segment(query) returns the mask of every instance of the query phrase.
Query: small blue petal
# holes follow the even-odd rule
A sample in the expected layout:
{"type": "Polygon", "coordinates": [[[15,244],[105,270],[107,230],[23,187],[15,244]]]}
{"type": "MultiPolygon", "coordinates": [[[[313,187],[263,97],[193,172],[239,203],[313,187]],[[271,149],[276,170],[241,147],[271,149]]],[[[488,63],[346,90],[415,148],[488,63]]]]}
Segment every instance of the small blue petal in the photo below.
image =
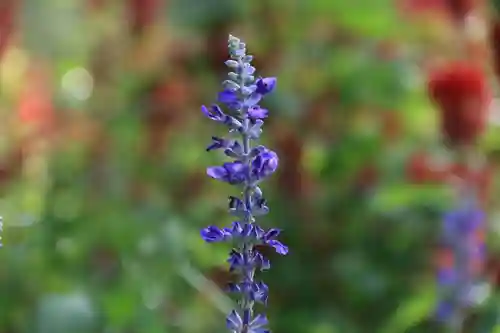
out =
{"type": "Polygon", "coordinates": [[[252,119],[264,119],[268,117],[269,111],[266,109],[262,108],[258,105],[253,105],[255,106],[250,107],[247,112],[248,116],[252,119]]]}
{"type": "Polygon", "coordinates": [[[229,198],[229,213],[235,216],[244,216],[245,212],[246,212],[246,208],[242,200],[238,198],[231,196],[229,198]]]}
{"type": "Polygon", "coordinates": [[[233,223],[232,221],[232,226],[231,231],[233,235],[241,235],[243,228],[240,222],[238,221],[234,221],[233,223]]]}
{"type": "Polygon", "coordinates": [[[226,288],[228,292],[232,292],[236,293],[237,292],[241,292],[241,286],[240,288],[239,284],[235,283],[228,283],[226,288]]]}
{"type": "Polygon", "coordinates": [[[234,332],[240,332],[243,325],[242,320],[242,319],[238,313],[234,310],[227,316],[226,321],[226,325],[228,329],[234,332]]]}
{"type": "Polygon", "coordinates": [[[263,95],[258,93],[254,93],[245,99],[244,104],[245,106],[250,107],[251,107],[259,103],[262,98],[263,95]]]}
{"type": "Polygon", "coordinates": [[[271,228],[273,229],[268,230],[265,234],[263,238],[267,241],[271,240],[275,238],[280,234],[281,230],[276,228],[271,228]]]}
{"type": "Polygon", "coordinates": [[[215,226],[210,226],[206,228],[201,230],[201,235],[203,239],[207,242],[220,242],[226,240],[230,235],[226,233],[222,230],[215,226]]]}
{"type": "Polygon", "coordinates": [[[271,267],[269,259],[265,258],[262,254],[258,253],[257,253],[253,261],[254,266],[259,268],[262,271],[267,270],[271,267]]]}
{"type": "Polygon", "coordinates": [[[281,255],[286,255],[288,252],[288,247],[276,240],[270,240],[265,243],[272,247],[277,251],[275,252],[281,255]]]}
{"type": "Polygon", "coordinates": [[[278,166],[278,161],[279,163],[278,157],[276,153],[270,150],[267,150],[262,152],[253,159],[252,164],[251,172],[253,177],[257,180],[267,177],[275,172],[278,166]]]}
{"type": "Polygon", "coordinates": [[[254,233],[254,226],[252,224],[248,223],[246,223],[243,228],[242,232],[241,233],[241,237],[249,237],[253,235],[254,233]]]}
{"type": "Polygon", "coordinates": [[[257,88],[256,92],[260,94],[265,95],[272,92],[275,88],[276,87],[277,79],[274,77],[268,77],[266,78],[262,78],[257,80],[256,84],[257,88]]]}
{"type": "Polygon", "coordinates": [[[255,329],[263,327],[268,325],[268,320],[266,316],[262,314],[258,314],[252,321],[250,325],[252,329],[255,329]]]}
{"type": "Polygon", "coordinates": [[[231,144],[227,146],[227,148],[224,152],[228,157],[237,158],[241,158],[243,154],[243,149],[240,143],[236,140],[234,140],[231,144]]]}
{"type": "Polygon", "coordinates": [[[257,119],[250,129],[248,131],[248,136],[253,139],[258,139],[260,136],[262,132],[262,127],[264,123],[261,119],[257,119]]]}
{"type": "Polygon", "coordinates": [[[246,309],[244,310],[243,311],[243,318],[242,320],[243,326],[246,326],[250,324],[251,314],[250,310],[246,309]]]}
{"type": "Polygon", "coordinates": [[[252,300],[263,304],[266,305],[268,300],[269,289],[267,285],[266,284],[262,282],[257,282],[259,283],[252,283],[252,284],[249,289],[248,295],[252,300]]]}
{"type": "Polygon", "coordinates": [[[218,149],[225,148],[229,145],[229,141],[225,140],[226,139],[216,137],[212,137],[212,142],[206,149],[206,151],[209,151],[218,149]]]}
{"type": "Polygon", "coordinates": [[[207,168],[207,175],[214,179],[229,183],[230,184],[240,184],[244,182],[248,177],[248,167],[240,161],[225,163],[221,166],[215,166],[207,168]]]}
{"type": "Polygon", "coordinates": [[[234,103],[238,101],[238,96],[236,92],[228,90],[224,90],[218,94],[218,101],[222,103],[227,104],[234,103]]]}
{"type": "Polygon", "coordinates": [[[226,116],[222,111],[219,106],[215,105],[211,105],[210,109],[203,105],[201,108],[203,114],[210,119],[215,121],[218,122],[224,123],[226,120],[226,116]]]}
{"type": "Polygon", "coordinates": [[[212,167],[208,167],[207,170],[207,175],[215,179],[220,180],[224,180],[227,176],[227,171],[224,167],[218,166],[214,166],[212,167]]]}
{"type": "Polygon", "coordinates": [[[253,236],[256,240],[260,240],[264,238],[265,232],[259,225],[254,224],[254,232],[253,236]]]}
{"type": "Polygon", "coordinates": [[[449,319],[453,314],[454,309],[453,308],[452,304],[450,302],[442,301],[443,302],[439,302],[439,303],[436,310],[436,315],[437,319],[441,321],[445,321],[449,319]]]}

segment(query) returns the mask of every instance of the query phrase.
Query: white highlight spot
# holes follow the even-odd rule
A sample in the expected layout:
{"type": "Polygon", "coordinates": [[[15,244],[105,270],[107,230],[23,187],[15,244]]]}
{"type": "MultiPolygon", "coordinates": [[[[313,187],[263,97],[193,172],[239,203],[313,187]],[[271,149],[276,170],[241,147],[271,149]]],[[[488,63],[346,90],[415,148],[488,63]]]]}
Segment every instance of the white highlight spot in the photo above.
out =
{"type": "Polygon", "coordinates": [[[84,101],[88,99],[92,95],[94,84],[93,78],[89,72],[85,68],[77,67],[67,72],[63,77],[61,83],[63,90],[72,97],[80,101],[84,101]]]}

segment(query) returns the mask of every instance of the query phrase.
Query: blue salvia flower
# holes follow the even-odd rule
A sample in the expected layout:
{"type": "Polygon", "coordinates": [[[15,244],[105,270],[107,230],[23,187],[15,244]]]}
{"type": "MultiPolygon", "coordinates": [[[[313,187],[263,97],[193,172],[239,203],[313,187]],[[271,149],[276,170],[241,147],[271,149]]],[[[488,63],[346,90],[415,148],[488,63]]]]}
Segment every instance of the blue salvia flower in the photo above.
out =
{"type": "Polygon", "coordinates": [[[455,328],[459,328],[462,324],[464,312],[472,303],[471,290],[477,281],[477,277],[485,256],[485,245],[481,236],[485,222],[485,215],[475,200],[466,200],[462,206],[445,214],[443,221],[442,230],[443,251],[447,251],[448,259],[441,262],[437,274],[437,281],[442,293],[436,312],[438,319],[455,328]]]}
{"type": "Polygon", "coordinates": [[[268,322],[265,314],[254,314],[254,303],[268,304],[268,287],[263,281],[256,281],[255,274],[257,270],[267,270],[270,266],[270,261],[255,249],[255,245],[266,245],[275,249],[278,254],[286,255],[289,249],[276,239],[281,230],[276,229],[265,230],[255,223],[255,217],[267,214],[269,209],[259,184],[274,173],[278,166],[278,157],[275,152],[261,145],[251,145],[261,136],[264,119],[269,116],[269,111],[258,104],[262,98],[273,91],[276,85],[276,78],[254,78],[255,69],[251,64],[252,56],[246,54],[246,45],[237,38],[229,35],[228,46],[230,59],[225,62],[230,71],[227,78],[223,83],[223,91],[218,94],[218,102],[225,106],[225,111],[218,105],[202,106],[202,113],[208,118],[226,127],[230,135],[226,138],[213,136],[207,151],[222,150],[232,161],[207,168],[207,174],[214,179],[238,186],[241,191],[241,197],[229,196],[228,211],[236,219],[230,227],[220,228],[212,225],[200,231],[202,238],[207,242],[231,242],[235,245],[229,256],[228,261],[230,271],[238,273],[239,281],[228,286],[229,291],[239,294],[239,307],[231,312],[227,317],[227,328],[234,333],[262,333],[269,332],[267,326],[268,322]]]}

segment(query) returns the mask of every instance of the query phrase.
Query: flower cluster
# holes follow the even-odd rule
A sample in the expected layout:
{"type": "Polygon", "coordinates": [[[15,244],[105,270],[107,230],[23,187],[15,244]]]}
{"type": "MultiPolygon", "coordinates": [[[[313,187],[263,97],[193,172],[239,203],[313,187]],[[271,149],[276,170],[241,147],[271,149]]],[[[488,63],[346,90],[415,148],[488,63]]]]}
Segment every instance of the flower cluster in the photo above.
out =
{"type": "Polygon", "coordinates": [[[465,202],[462,207],[447,213],[444,217],[442,237],[443,245],[438,266],[437,280],[443,295],[438,305],[437,312],[438,319],[455,325],[457,320],[461,320],[463,311],[471,305],[471,290],[481,272],[485,258],[484,229],[485,215],[475,202],[465,202]]]}
{"type": "Polygon", "coordinates": [[[276,78],[254,78],[255,69],[251,64],[252,56],[246,54],[246,45],[237,38],[229,36],[228,45],[230,59],[225,62],[230,71],[228,75],[229,79],[223,82],[224,90],[218,94],[218,102],[225,106],[226,113],[216,104],[209,107],[202,106],[202,113],[208,118],[226,127],[232,138],[212,137],[212,141],[206,151],[221,150],[233,161],[207,168],[207,174],[214,179],[238,186],[241,190],[241,197],[229,196],[228,211],[236,219],[230,227],[220,228],[216,226],[209,226],[201,231],[202,238],[208,242],[232,242],[234,246],[228,260],[230,271],[238,273],[239,281],[228,286],[229,291],[240,295],[239,308],[232,311],[227,318],[227,326],[230,331],[236,333],[259,333],[268,332],[266,315],[254,313],[254,303],[267,304],[268,288],[264,282],[255,280],[255,273],[270,268],[270,262],[256,250],[256,246],[265,245],[273,248],[281,255],[287,254],[288,248],[276,239],[281,230],[276,229],[264,230],[255,223],[255,217],[267,214],[269,210],[259,184],[275,172],[278,166],[278,157],[276,153],[261,145],[253,146],[251,143],[259,138],[262,132],[263,120],[268,117],[269,111],[258,104],[262,98],[274,90],[276,83],[276,78]]]}
{"type": "Polygon", "coordinates": [[[486,77],[481,69],[474,65],[466,62],[455,62],[447,64],[431,73],[428,84],[429,95],[438,107],[441,124],[442,133],[448,144],[452,146],[469,145],[473,144],[483,132],[486,126],[489,104],[491,100],[491,93],[487,83],[486,77]]]}

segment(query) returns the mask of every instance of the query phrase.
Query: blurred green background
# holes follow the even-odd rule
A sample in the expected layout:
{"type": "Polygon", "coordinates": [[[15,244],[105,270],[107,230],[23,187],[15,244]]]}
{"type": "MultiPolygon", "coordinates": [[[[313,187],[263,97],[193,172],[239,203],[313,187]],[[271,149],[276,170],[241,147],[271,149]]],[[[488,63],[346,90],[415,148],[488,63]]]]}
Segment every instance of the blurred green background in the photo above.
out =
{"type": "MultiPolygon", "coordinates": [[[[227,199],[235,190],[205,177],[205,167],[223,162],[223,156],[204,153],[210,136],[223,133],[201,115],[200,105],[213,102],[225,75],[226,43],[228,32],[246,40],[260,76],[278,76],[278,90],[263,103],[272,113],[264,128],[264,142],[282,158],[279,171],[264,187],[272,211],[261,224],[284,228],[282,240],[291,247],[289,257],[271,257],[273,268],[262,276],[271,288],[269,313],[272,329],[278,333],[363,333],[444,332],[431,318],[437,295],[433,267],[442,212],[454,204],[448,187],[440,182],[422,182],[418,179],[453,162],[454,155],[440,144],[435,112],[425,93],[426,63],[453,55],[453,30],[439,6],[429,2],[429,8],[403,6],[393,0],[250,0],[0,0],[0,214],[5,218],[4,247],[0,252],[0,333],[157,333],[161,332],[212,333],[225,331],[224,318],[233,303],[218,287],[229,247],[202,243],[198,230],[208,224],[227,225],[232,221],[225,211],[227,199]],[[430,162],[421,167],[422,155],[430,162]]],[[[493,271],[486,270],[477,308],[470,316],[466,332],[497,332],[499,305],[493,271]]],[[[493,258],[499,241],[495,217],[499,190],[492,177],[487,207],[489,216],[488,245],[493,258]]],[[[494,171],[500,142],[493,122],[480,149],[494,171]]]]}

